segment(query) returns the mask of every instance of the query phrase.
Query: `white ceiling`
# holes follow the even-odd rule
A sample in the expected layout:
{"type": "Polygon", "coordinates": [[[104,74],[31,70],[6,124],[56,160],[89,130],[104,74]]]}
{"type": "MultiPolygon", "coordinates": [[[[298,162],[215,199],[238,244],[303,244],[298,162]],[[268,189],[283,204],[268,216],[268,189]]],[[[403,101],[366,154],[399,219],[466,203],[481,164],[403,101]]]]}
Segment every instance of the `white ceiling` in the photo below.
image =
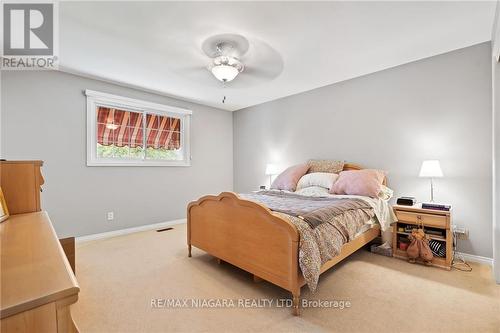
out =
{"type": "MultiPolygon", "coordinates": [[[[60,2],[60,63],[63,70],[108,80],[228,110],[236,110],[359,76],[490,40],[496,1],[477,2],[378,2],[268,2],[142,2],[60,2]],[[208,65],[201,50],[201,44],[209,36],[232,32],[250,39],[250,51],[264,45],[282,60],[283,67],[280,75],[271,80],[249,81],[244,78],[245,71],[224,89],[203,66],[208,65]],[[187,70],[192,65],[201,66],[198,71],[187,70]],[[226,104],[222,104],[223,95],[227,96],[226,104]]],[[[254,52],[252,64],[254,69],[265,55],[254,52]]]]}

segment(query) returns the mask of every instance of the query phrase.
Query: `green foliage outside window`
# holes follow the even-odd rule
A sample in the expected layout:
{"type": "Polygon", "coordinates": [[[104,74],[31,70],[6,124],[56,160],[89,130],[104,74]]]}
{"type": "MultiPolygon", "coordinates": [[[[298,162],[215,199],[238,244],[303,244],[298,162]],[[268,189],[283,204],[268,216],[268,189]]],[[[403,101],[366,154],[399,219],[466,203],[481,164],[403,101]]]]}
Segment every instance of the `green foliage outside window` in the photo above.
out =
{"type": "MultiPolygon", "coordinates": [[[[130,148],[126,146],[124,147],[120,147],[112,145],[106,146],[97,144],[97,153],[98,157],[102,158],[127,159],[142,159],[144,155],[144,151],[142,147],[130,148]]],[[[181,150],[170,150],[163,148],[157,148],[147,147],[145,154],[145,158],[152,160],[182,160],[181,150]]]]}

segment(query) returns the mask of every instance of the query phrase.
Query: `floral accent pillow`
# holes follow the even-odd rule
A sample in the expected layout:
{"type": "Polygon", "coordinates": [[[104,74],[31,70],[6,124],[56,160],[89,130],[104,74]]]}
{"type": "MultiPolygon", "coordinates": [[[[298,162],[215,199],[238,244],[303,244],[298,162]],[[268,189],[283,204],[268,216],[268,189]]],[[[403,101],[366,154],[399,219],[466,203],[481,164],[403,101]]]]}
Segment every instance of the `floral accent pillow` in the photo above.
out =
{"type": "Polygon", "coordinates": [[[345,162],[344,161],[326,160],[316,160],[312,159],[308,161],[309,168],[310,167],[308,172],[311,173],[319,172],[334,173],[339,173],[343,170],[345,162]]]}

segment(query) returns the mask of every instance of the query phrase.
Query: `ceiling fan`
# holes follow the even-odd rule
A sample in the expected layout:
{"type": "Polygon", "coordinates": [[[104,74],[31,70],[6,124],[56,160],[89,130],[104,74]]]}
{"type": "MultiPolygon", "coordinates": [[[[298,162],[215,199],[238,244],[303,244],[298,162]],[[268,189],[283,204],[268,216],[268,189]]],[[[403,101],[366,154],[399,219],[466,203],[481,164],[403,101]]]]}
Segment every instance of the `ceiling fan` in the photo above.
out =
{"type": "Polygon", "coordinates": [[[240,73],[244,71],[245,67],[240,58],[248,51],[249,45],[248,40],[239,35],[219,35],[208,38],[202,43],[202,49],[207,56],[212,59],[207,67],[216,79],[224,83],[232,81],[240,73]]]}
{"type": "Polygon", "coordinates": [[[257,39],[249,39],[237,34],[219,34],[210,37],[204,40],[201,45],[201,52],[197,52],[196,57],[184,57],[187,66],[180,69],[182,75],[199,83],[206,84],[214,83],[214,78],[223,84],[223,87],[240,88],[245,88],[272,80],[281,74],[283,67],[283,61],[279,53],[266,43],[257,39]]]}

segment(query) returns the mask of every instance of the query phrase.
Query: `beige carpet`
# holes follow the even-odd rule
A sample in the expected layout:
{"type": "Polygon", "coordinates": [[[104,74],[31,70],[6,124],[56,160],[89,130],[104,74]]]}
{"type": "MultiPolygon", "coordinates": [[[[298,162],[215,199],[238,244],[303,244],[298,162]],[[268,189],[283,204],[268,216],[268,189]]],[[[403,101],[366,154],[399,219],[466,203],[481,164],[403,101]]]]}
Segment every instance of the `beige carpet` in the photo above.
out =
{"type": "Polygon", "coordinates": [[[236,299],[289,298],[289,293],[266,282],[254,283],[251,275],[227,264],[218,265],[215,259],[200,250],[193,249],[193,258],[187,258],[185,225],[179,225],[173,230],[160,233],[150,231],[104,240],[82,243],[77,246],[77,276],[81,289],[79,302],[72,307],[73,317],[81,332],[238,332],[252,331],[283,332],[333,332],[500,332],[500,286],[494,284],[489,266],[473,264],[473,272],[448,271],[407,263],[401,260],[375,255],[362,249],[320,277],[319,291],[313,294],[303,287],[303,297],[308,299],[347,300],[351,302],[351,308],[303,308],[301,317],[293,317],[288,308],[151,308],[151,298],[198,299],[236,299]]]}

